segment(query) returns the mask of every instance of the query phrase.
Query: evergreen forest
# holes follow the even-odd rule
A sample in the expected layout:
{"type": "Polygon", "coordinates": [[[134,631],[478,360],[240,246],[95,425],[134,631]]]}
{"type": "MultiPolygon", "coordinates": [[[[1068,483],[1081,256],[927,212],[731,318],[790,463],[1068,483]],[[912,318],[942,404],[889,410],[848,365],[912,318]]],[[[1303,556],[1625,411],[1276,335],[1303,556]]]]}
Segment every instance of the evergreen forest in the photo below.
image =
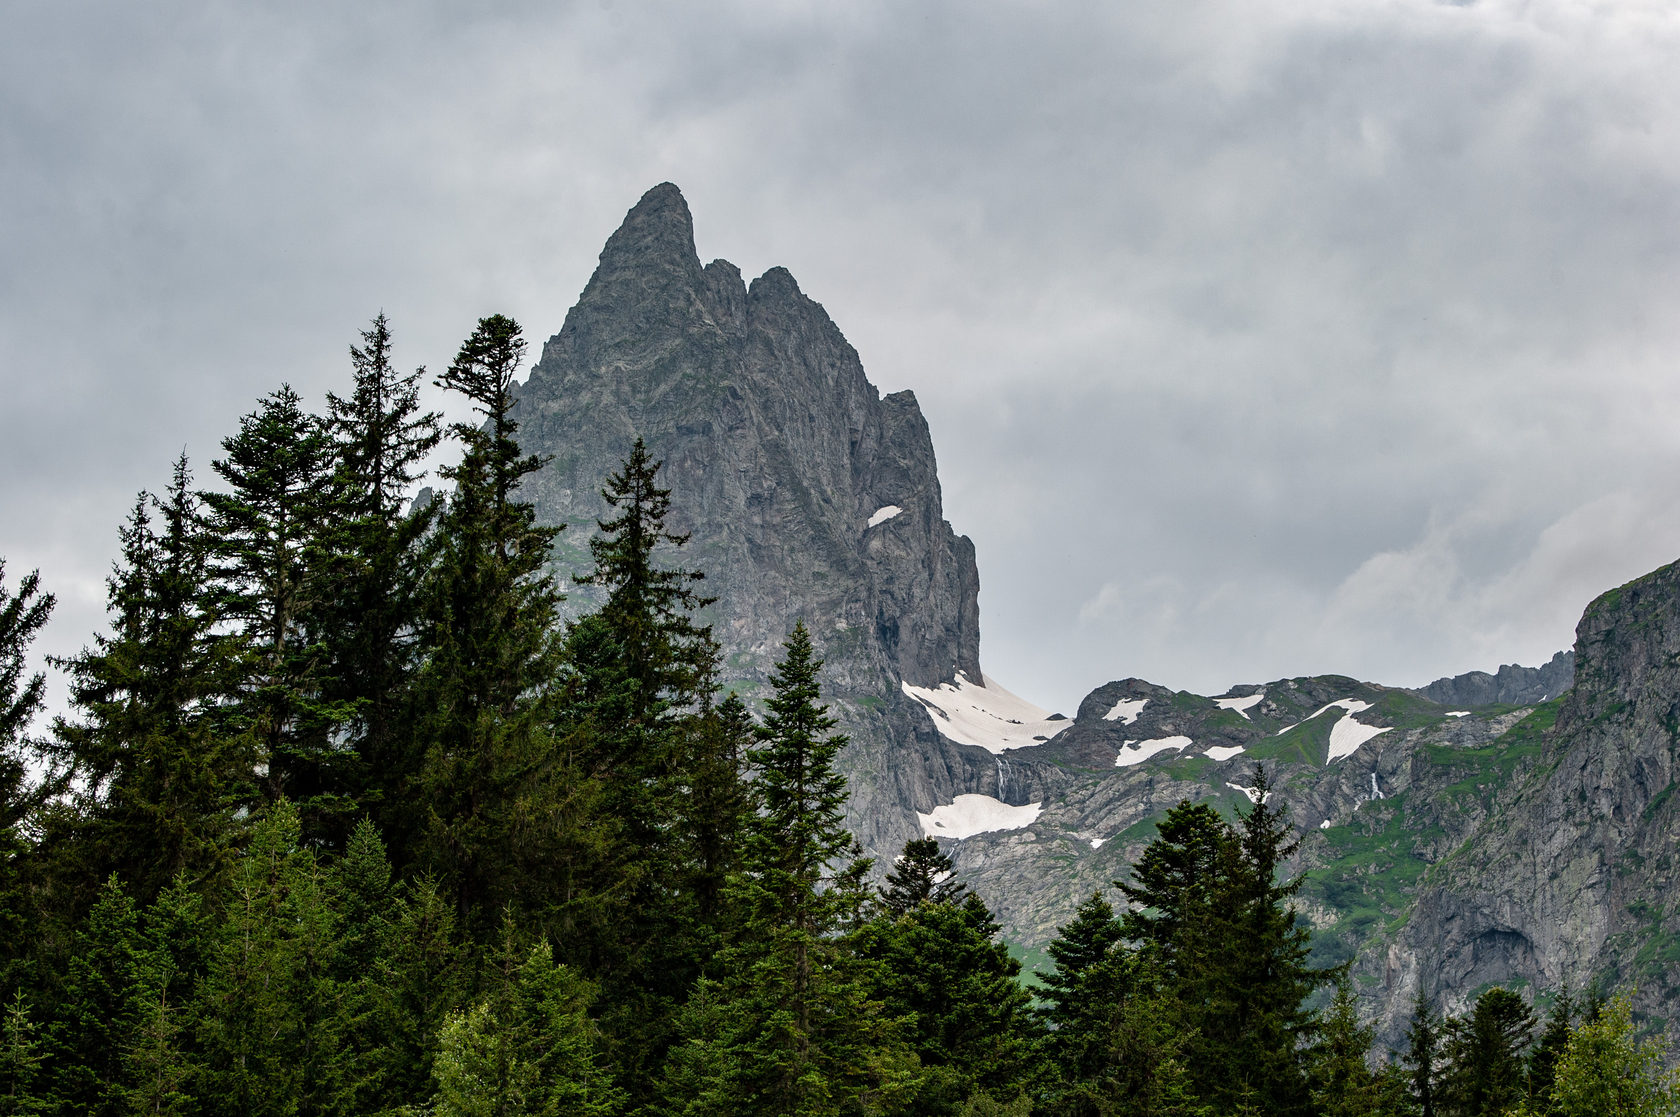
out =
{"type": "Polygon", "coordinates": [[[983,899],[962,884],[934,839],[911,841],[891,866],[873,866],[843,825],[846,786],[834,763],[846,742],[820,693],[820,655],[803,623],[792,629],[761,709],[734,696],[703,611],[704,574],[686,567],[657,463],[638,439],[601,487],[609,512],[589,542],[597,609],[565,621],[549,559],[558,530],[539,523],[520,486],[544,462],[520,451],[512,401],[527,342],[508,317],[483,318],[435,383],[472,407],[472,421],[447,425],[420,403],[425,371],[399,372],[383,315],[351,347],[351,378],[316,414],[285,385],[259,400],[200,477],[184,455],[161,492],[140,492],[120,528],[105,631],[55,666],[70,682],[67,712],[43,725],[45,682],[28,657],[55,601],[38,572],[0,582],[0,1115],[755,1117],[759,1115],[1453,1117],[1680,1113],[1666,1052],[1638,1034],[1624,995],[1486,989],[1458,1016],[1418,1000],[1403,1051],[1376,1050],[1344,968],[1317,966],[1286,869],[1297,843],[1286,805],[1257,767],[1250,805],[1232,817],[1187,801],[1172,809],[1129,877],[1086,901],[1048,949],[1055,968],[1028,980],[983,899]],[[441,497],[414,500],[426,462],[448,439],[441,497]]]}

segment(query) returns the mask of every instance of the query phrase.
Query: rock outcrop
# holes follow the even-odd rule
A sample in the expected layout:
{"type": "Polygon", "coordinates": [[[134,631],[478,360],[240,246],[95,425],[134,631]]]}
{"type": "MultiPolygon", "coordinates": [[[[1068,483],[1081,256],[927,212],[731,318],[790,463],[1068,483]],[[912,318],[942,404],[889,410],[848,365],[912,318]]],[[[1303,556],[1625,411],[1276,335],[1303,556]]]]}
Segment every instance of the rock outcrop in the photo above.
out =
{"type": "MultiPolygon", "coordinates": [[[[695,250],[690,212],[678,189],[667,182],[647,192],[608,241],[593,277],[521,387],[515,415],[523,448],[552,459],[526,486],[543,522],[566,524],[555,554],[564,574],[588,570],[587,539],[607,510],[599,490],[639,435],[664,465],[662,481],[673,493],[671,529],[692,534],[689,545],[669,561],[705,571],[704,591],[718,599],[705,615],[725,651],[727,681],[751,694],[763,685],[794,622],[804,619],[826,661],[824,684],[855,740],[841,759],[853,785],[850,825],[875,852],[892,850],[917,833],[913,806],[929,807],[967,787],[987,758],[942,741],[900,683],[932,687],[964,675],[980,679],[977,571],[973,546],[944,521],[931,437],[912,392],[879,396],[839,329],[784,268],[773,268],[749,284],[723,259],[702,266],[695,250]]],[[[581,610],[596,600],[589,587],[570,587],[572,608],[581,610]]]]}
{"type": "Polygon", "coordinates": [[[1529,705],[1547,701],[1560,695],[1572,685],[1574,670],[1574,652],[1560,651],[1538,669],[1511,664],[1501,666],[1495,674],[1477,671],[1437,680],[1416,691],[1419,695],[1444,706],[1467,709],[1496,704],[1529,705]]]}

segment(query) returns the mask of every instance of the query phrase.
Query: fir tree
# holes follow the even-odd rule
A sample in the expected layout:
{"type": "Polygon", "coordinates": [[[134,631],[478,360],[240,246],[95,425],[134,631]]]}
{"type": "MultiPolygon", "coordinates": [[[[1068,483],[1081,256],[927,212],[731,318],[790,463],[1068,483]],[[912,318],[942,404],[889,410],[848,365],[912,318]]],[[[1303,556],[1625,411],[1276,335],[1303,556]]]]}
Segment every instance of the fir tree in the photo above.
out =
{"type": "Polygon", "coordinates": [[[1345,975],[1338,980],[1332,1002],[1321,1015],[1319,1028],[1308,1058],[1314,1106],[1320,1117],[1365,1117],[1376,1112],[1378,1104],[1378,1083],[1365,1061],[1375,1036],[1373,1030],[1359,1022],[1351,984],[1345,975]]]}
{"type": "Polygon", "coordinates": [[[402,375],[392,364],[390,326],[382,313],[361,336],[363,345],[350,347],[354,389],[346,399],[329,392],[327,426],[335,457],[326,518],[313,560],[325,587],[306,618],[325,662],[323,698],[349,708],[347,748],[358,762],[337,794],[358,799],[396,840],[398,859],[404,859],[418,821],[407,807],[422,761],[412,747],[412,684],[419,665],[423,566],[420,544],[441,505],[432,500],[407,511],[410,490],[424,475],[422,464],[441,439],[439,415],[421,410],[418,385],[425,369],[402,375]]]}
{"type": "Polygon", "coordinates": [[[309,637],[303,622],[322,590],[308,561],[325,516],[331,444],[319,420],[303,411],[299,396],[285,384],[241,419],[239,432],[221,442],[225,456],[211,463],[228,490],[201,492],[219,599],[219,618],[237,629],[247,674],[238,696],[239,711],[264,752],[264,796],[271,801],[284,794],[311,820],[343,807],[329,790],[342,782],[332,771],[337,760],[331,739],[335,725],[348,715],[348,709],[324,699],[322,651],[309,637]]]}
{"type": "Polygon", "coordinates": [[[1552,1115],[1556,1108],[1551,1097],[1557,1061],[1566,1047],[1575,1024],[1575,1001],[1569,990],[1566,986],[1559,993],[1552,1006],[1540,1038],[1528,1060],[1527,1071],[1527,1094],[1530,1108],[1537,1114],[1552,1115]]]}
{"type": "Polygon", "coordinates": [[[46,1056],[39,1028],[32,1020],[27,1000],[20,989],[0,1011],[4,1015],[0,1022],[0,1117],[33,1117],[48,1110],[47,1100],[36,1091],[43,1083],[43,1065],[46,1056]]]}
{"type": "Polygon", "coordinates": [[[958,903],[966,887],[954,878],[953,862],[940,849],[936,838],[925,837],[908,841],[881,891],[881,902],[888,912],[900,917],[925,903],[958,903]]]}
{"type": "Polygon", "coordinates": [[[1421,1117],[1435,1117],[1435,1095],[1440,1069],[1441,1019],[1430,998],[1420,990],[1415,995],[1412,1014],[1406,1034],[1407,1048],[1401,1059],[1409,1073],[1410,1095],[1421,1117]]]}
{"type": "Polygon", "coordinates": [[[30,760],[39,747],[28,739],[28,730],[43,705],[45,679],[41,673],[27,674],[27,654],[32,641],[48,619],[56,599],[41,592],[37,573],[26,575],[11,594],[4,587],[4,561],[0,559],[0,979],[7,975],[29,941],[25,931],[33,905],[25,893],[23,857],[32,847],[31,816],[62,789],[61,781],[50,778],[37,780],[31,787],[30,760]]]}
{"type": "Polygon", "coordinates": [[[426,748],[420,790],[429,811],[424,837],[425,863],[451,893],[466,924],[488,931],[507,903],[532,904],[528,888],[541,885],[554,752],[548,727],[551,682],[558,663],[557,603],[561,600],[544,568],[557,529],[537,526],[533,506],[519,497],[519,480],[540,468],[540,459],[520,454],[511,417],[513,377],[526,348],[517,323],[501,315],[483,319],[438,383],[465,395],[485,421],[482,427],[457,422],[450,430],[466,447],[460,463],[442,472],[456,486],[433,534],[425,601],[427,657],[419,685],[420,730],[426,748]]]}
{"type": "Polygon", "coordinates": [[[112,633],[96,638],[95,647],[59,664],[69,669],[74,716],[57,719],[48,752],[64,773],[78,781],[81,812],[63,871],[80,877],[117,871],[141,899],[149,899],[182,871],[199,883],[221,866],[237,829],[235,811],[253,800],[252,774],[261,757],[244,725],[230,714],[229,702],[240,680],[239,659],[209,592],[208,543],[198,526],[198,505],[184,455],[176,464],[170,489],[161,501],[142,492],[121,534],[122,557],[107,584],[112,633]],[[153,530],[152,512],[162,516],[161,530],[153,530]]]}
{"type": "Polygon", "coordinates": [[[1436,1110],[1445,1117],[1477,1117],[1485,1113],[1501,1113],[1520,1102],[1525,1094],[1525,1056],[1534,1036],[1535,1018],[1529,1005],[1516,993],[1495,986],[1479,996],[1468,1016],[1448,1019],[1443,1028],[1445,1065],[1436,1099],[1436,1110]]]}
{"type": "Polygon", "coordinates": [[[1058,1077],[1072,1090],[1079,1090],[1079,1084],[1096,1079],[1106,1059],[1109,1026],[1116,1008],[1133,993],[1132,970],[1119,947],[1124,933],[1111,904],[1099,893],[1093,893],[1077,910],[1073,920],[1058,929],[1057,937],[1045,949],[1055,963],[1054,971],[1041,975],[1041,1018],[1046,1031],[1044,1039],[1047,1055],[1058,1077]]]}

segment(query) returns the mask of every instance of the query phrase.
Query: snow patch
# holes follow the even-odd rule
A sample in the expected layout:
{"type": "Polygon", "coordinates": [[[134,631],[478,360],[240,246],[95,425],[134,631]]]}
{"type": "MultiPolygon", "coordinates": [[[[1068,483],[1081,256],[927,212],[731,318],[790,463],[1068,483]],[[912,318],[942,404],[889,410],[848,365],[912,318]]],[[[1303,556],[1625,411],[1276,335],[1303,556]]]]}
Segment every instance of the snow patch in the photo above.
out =
{"type": "Polygon", "coordinates": [[[1216,761],[1222,762],[1245,752],[1245,746],[1212,746],[1205,751],[1204,755],[1216,761]]]}
{"type": "Polygon", "coordinates": [[[1240,697],[1220,698],[1214,699],[1215,704],[1223,709],[1234,710],[1247,720],[1249,716],[1246,711],[1261,701],[1264,697],[1264,690],[1253,695],[1240,697]]]}
{"type": "Polygon", "coordinates": [[[1331,828],[1332,824],[1331,820],[1327,819],[1322,821],[1319,827],[1322,830],[1331,828]]]}
{"type": "MultiPolygon", "coordinates": [[[[1244,794],[1249,799],[1251,803],[1257,803],[1261,801],[1258,788],[1239,785],[1232,783],[1227,783],[1227,786],[1244,794]]],[[[1264,797],[1267,802],[1273,792],[1268,791],[1264,797]]]]}
{"type": "Polygon", "coordinates": [[[1107,839],[1101,838],[1090,839],[1090,845],[1092,850],[1100,849],[1107,839]]]}
{"type": "Polygon", "coordinates": [[[958,794],[952,803],[937,806],[929,813],[916,813],[925,836],[964,839],[981,833],[1022,829],[1032,824],[1042,812],[1042,802],[1036,802],[1016,807],[984,794],[958,794]]]}
{"type": "Polygon", "coordinates": [[[871,528],[899,515],[904,511],[901,507],[894,505],[887,505],[880,508],[871,515],[867,522],[867,527],[871,528]]]}
{"type": "Polygon", "coordinates": [[[1300,722],[1295,723],[1280,730],[1274,735],[1281,735],[1315,718],[1329,710],[1336,708],[1342,708],[1350,714],[1355,714],[1371,708],[1371,703],[1351,698],[1331,702],[1320,708],[1300,722]]]}
{"type": "Polygon", "coordinates": [[[1047,741],[1073,724],[1071,720],[1063,718],[1052,719],[1049,712],[1009,692],[987,677],[978,686],[959,671],[954,682],[931,688],[916,687],[906,682],[900,685],[904,693],[921,704],[928,712],[940,734],[953,742],[980,747],[995,754],[1011,749],[1027,747],[1047,741]]]}
{"type": "Polygon", "coordinates": [[[1121,700],[1104,716],[1104,720],[1117,721],[1129,725],[1135,723],[1140,713],[1150,700],[1148,698],[1121,700]]]}
{"type": "Polygon", "coordinates": [[[1357,721],[1349,714],[1340,718],[1332,728],[1326,764],[1331,763],[1356,751],[1363,743],[1380,734],[1390,731],[1392,727],[1373,727],[1357,721]]]}
{"type": "Polygon", "coordinates": [[[1192,744],[1191,738],[1184,736],[1174,736],[1164,738],[1141,741],[1126,741],[1115,761],[1116,766],[1132,766],[1164,751],[1185,749],[1192,744]]]}
{"type": "Polygon", "coordinates": [[[1470,711],[1448,711],[1445,716],[1456,718],[1460,718],[1465,716],[1469,716],[1470,711]]]}

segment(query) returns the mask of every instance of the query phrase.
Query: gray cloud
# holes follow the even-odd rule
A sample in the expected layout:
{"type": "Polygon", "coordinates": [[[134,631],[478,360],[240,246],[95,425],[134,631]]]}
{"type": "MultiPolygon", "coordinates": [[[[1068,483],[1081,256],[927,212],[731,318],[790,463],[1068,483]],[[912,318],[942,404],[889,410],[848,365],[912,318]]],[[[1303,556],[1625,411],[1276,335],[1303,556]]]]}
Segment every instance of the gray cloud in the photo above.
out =
{"type": "Polygon", "coordinates": [[[1202,690],[1317,670],[1403,683],[1556,651],[1589,597],[1676,556],[1680,393],[1668,368],[1680,328],[1678,20],[1663,4],[1357,2],[1015,5],[1006,3],[653,5],[392,5],[17,4],[0,55],[0,549],[15,572],[38,565],[67,600],[50,638],[56,651],[77,647],[95,627],[116,524],[136,488],[159,485],[183,444],[201,467],[257,396],[287,379],[313,400],[345,377],[344,348],[375,311],[390,313],[405,362],[444,363],[478,314],[510,311],[537,337],[557,330],[608,232],[646,186],[670,178],[690,197],[700,248],[755,272],[784,263],[833,315],[884,390],[916,389],[940,451],[949,518],[979,546],[987,669],[1018,691],[1067,708],[1092,684],[1131,673],[1202,690]]]}

